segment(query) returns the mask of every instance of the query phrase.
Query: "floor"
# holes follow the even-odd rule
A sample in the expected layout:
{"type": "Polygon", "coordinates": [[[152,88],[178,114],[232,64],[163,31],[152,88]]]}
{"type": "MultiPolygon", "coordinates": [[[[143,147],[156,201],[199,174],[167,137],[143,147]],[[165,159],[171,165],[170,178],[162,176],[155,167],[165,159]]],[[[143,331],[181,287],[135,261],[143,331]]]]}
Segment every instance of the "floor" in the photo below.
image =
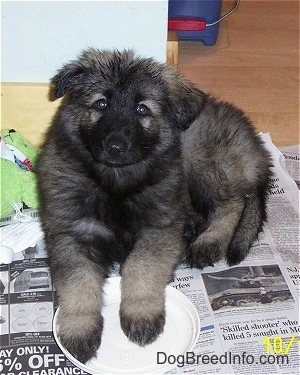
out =
{"type": "MultiPolygon", "coordinates": [[[[220,24],[217,44],[209,48],[200,42],[179,42],[178,69],[183,75],[195,83],[204,91],[209,92],[220,99],[232,102],[244,110],[252,120],[259,131],[270,133],[274,143],[278,146],[300,144],[299,136],[299,0],[241,0],[241,4],[237,12],[220,24]]],[[[232,7],[233,1],[223,0],[223,8],[224,12],[232,7]]]]}

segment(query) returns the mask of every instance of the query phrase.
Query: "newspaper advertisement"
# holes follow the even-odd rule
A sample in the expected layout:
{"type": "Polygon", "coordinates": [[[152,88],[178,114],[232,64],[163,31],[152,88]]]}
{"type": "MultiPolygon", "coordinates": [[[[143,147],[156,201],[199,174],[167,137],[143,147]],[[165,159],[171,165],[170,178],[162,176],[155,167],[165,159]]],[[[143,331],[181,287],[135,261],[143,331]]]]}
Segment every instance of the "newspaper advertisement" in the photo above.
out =
{"type": "MultiPolygon", "coordinates": [[[[279,150],[274,146],[268,134],[262,134],[262,138],[273,157],[273,175],[269,192],[268,213],[269,218],[253,247],[249,256],[239,265],[230,267],[223,261],[202,270],[186,268],[182,265],[176,271],[170,285],[183,293],[192,301],[198,312],[201,324],[201,329],[197,343],[192,352],[177,356],[172,353],[157,352],[157,363],[162,364],[168,363],[174,365],[169,374],[207,374],[211,373],[228,374],[262,374],[267,373],[298,374],[300,355],[299,300],[300,285],[299,256],[299,147],[286,148],[279,150]]],[[[87,374],[74,365],[62,354],[54,339],[52,329],[52,319],[58,304],[52,282],[42,235],[39,227],[32,228],[30,237],[35,239],[34,243],[21,240],[22,234],[9,236],[19,224],[12,224],[1,227],[1,246],[11,246],[17,248],[12,255],[13,261],[0,264],[0,327],[1,331],[0,366],[0,375],[50,375],[87,374]],[[20,241],[26,244],[22,250],[19,245],[20,241]]],[[[25,224],[38,226],[38,222],[35,220],[25,224]]]]}

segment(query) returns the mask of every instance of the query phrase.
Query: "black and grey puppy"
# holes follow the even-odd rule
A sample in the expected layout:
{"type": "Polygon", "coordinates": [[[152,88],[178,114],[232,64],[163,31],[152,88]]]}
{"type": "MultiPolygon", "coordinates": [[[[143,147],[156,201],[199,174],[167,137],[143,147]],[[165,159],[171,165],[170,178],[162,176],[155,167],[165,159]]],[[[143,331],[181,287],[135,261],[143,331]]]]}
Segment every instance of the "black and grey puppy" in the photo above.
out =
{"type": "Polygon", "coordinates": [[[163,330],[165,321],[165,287],[170,280],[175,267],[185,254],[193,267],[203,268],[225,257],[230,266],[244,259],[262,227],[265,218],[266,194],[269,178],[269,156],[243,112],[229,104],[217,101],[178,76],[172,68],[149,59],[138,58],[130,51],[101,51],[90,49],[82,54],[79,59],[64,66],[52,80],[55,98],[65,96],[47,135],[37,170],[41,203],[41,217],[51,264],[52,275],[58,293],[60,309],[59,322],[61,342],[80,361],[85,362],[94,356],[100,344],[103,325],[102,308],[102,291],[106,276],[114,262],[120,262],[122,276],[120,317],[121,327],[130,340],[141,345],[152,343],[163,330]]]}

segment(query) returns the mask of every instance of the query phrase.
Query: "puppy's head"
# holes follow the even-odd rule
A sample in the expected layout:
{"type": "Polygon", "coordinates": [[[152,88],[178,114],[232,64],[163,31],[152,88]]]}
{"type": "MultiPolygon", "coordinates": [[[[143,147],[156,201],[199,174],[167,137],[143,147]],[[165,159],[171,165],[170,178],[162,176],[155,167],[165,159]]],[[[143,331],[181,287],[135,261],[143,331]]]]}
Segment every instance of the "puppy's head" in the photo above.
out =
{"type": "Polygon", "coordinates": [[[186,129],[201,111],[202,93],[189,83],[180,79],[176,71],[164,64],[157,63],[151,59],[137,58],[132,51],[101,51],[90,49],[82,54],[80,58],[64,66],[52,80],[52,94],[56,99],[65,95],[61,122],[74,139],[80,140],[96,162],[112,168],[120,168],[136,164],[146,160],[161,159],[170,152],[179,141],[179,129],[186,129]]]}

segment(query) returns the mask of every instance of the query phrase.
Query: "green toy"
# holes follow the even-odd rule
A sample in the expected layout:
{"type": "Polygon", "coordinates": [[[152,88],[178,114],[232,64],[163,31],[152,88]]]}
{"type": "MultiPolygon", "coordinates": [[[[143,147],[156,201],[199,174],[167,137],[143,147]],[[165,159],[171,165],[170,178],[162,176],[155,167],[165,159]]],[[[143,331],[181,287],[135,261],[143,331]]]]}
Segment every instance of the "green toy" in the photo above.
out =
{"type": "Polygon", "coordinates": [[[34,172],[35,165],[40,152],[39,148],[35,146],[18,132],[13,129],[5,129],[1,131],[1,156],[0,160],[1,174],[1,202],[0,217],[2,218],[12,214],[15,212],[13,205],[13,203],[22,203],[24,208],[29,208],[38,209],[38,198],[36,180],[36,176],[34,172]]]}

